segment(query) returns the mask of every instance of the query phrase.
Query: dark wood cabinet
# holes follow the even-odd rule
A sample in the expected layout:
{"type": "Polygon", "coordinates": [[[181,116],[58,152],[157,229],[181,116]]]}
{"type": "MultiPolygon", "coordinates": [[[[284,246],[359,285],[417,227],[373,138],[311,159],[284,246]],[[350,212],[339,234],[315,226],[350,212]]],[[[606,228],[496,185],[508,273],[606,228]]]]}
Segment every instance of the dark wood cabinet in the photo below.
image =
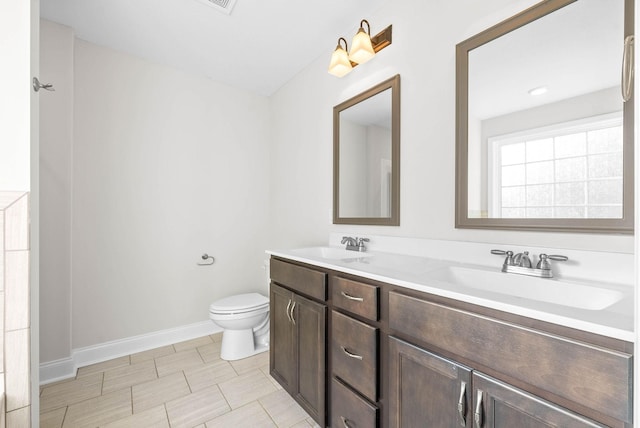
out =
{"type": "Polygon", "coordinates": [[[313,301],[285,288],[272,283],[270,293],[271,301],[270,320],[271,324],[270,373],[296,400],[321,427],[325,425],[326,369],[326,305],[313,301]]]}
{"type": "Polygon", "coordinates": [[[376,428],[380,426],[380,354],[379,303],[379,295],[380,287],[363,282],[332,275],[330,283],[331,304],[333,309],[331,313],[330,350],[331,374],[330,415],[333,427],[344,428],[352,428],[359,427],[376,428]]]}
{"type": "Polygon", "coordinates": [[[509,383],[521,383],[577,412],[592,417],[614,418],[622,425],[632,422],[632,387],[633,357],[631,353],[618,351],[560,335],[524,327],[514,323],[496,319],[397,292],[389,292],[389,326],[392,332],[450,354],[474,368],[509,379],[509,383]]]}
{"type": "Polygon", "coordinates": [[[400,428],[422,427],[525,428],[546,428],[551,427],[574,428],[605,427],[597,423],[554,404],[450,360],[393,337],[389,341],[390,359],[390,426],[400,428]]]}
{"type": "Polygon", "coordinates": [[[471,410],[471,369],[398,339],[391,336],[389,343],[390,426],[399,428],[424,427],[472,427],[471,410]]]}
{"type": "Polygon", "coordinates": [[[293,302],[292,318],[295,325],[295,339],[297,355],[297,384],[294,396],[301,405],[321,426],[325,424],[326,368],[326,319],[327,307],[298,295],[294,295],[293,302]]]}
{"type": "Polygon", "coordinates": [[[292,303],[293,292],[271,283],[270,292],[270,371],[272,376],[282,385],[285,390],[290,391],[295,389],[297,365],[296,361],[294,335],[295,330],[290,317],[290,310],[292,303]]]}
{"type": "Polygon", "coordinates": [[[378,329],[340,313],[332,310],[332,322],[331,355],[333,376],[340,378],[367,398],[373,402],[377,401],[378,371],[378,329]]]}
{"type": "Polygon", "coordinates": [[[332,399],[331,412],[331,427],[342,428],[374,428],[378,426],[378,408],[370,403],[368,400],[364,399],[340,381],[333,377],[331,384],[331,395],[332,399]]]}
{"type": "Polygon", "coordinates": [[[633,344],[615,339],[393,285],[322,268],[271,258],[271,374],[322,427],[352,428],[451,427],[481,428],[604,427],[629,428],[633,426],[633,344]]]}
{"type": "Polygon", "coordinates": [[[605,426],[571,412],[561,407],[541,399],[507,384],[491,378],[475,371],[473,377],[473,403],[472,410],[475,423],[474,427],[499,428],[546,428],[551,427],[574,428],[601,427],[605,426]]]}

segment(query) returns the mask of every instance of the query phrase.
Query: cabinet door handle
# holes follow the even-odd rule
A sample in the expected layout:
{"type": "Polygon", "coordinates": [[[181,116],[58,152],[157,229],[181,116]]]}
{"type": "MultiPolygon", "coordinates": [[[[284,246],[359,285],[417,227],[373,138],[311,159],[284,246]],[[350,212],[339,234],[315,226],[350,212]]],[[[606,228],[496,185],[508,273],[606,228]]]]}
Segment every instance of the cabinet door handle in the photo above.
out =
{"type": "Polygon", "coordinates": [[[354,301],[363,302],[364,300],[364,298],[360,297],[355,297],[343,291],[342,290],[341,295],[350,300],[354,301]]]}
{"type": "Polygon", "coordinates": [[[340,418],[342,422],[344,428],[352,428],[352,426],[348,419],[342,416],[340,416],[340,418]]]}
{"type": "Polygon", "coordinates": [[[290,298],[286,309],[286,314],[290,322],[293,322],[292,317],[291,319],[290,309],[292,302],[292,301],[290,298]]]}
{"type": "Polygon", "coordinates": [[[291,316],[290,317],[293,324],[296,325],[295,317],[294,314],[294,310],[296,306],[296,302],[294,300],[290,311],[291,316]]]}
{"type": "Polygon", "coordinates": [[[341,348],[344,354],[346,354],[348,357],[360,360],[363,360],[363,357],[359,355],[350,352],[343,346],[341,346],[341,348]]]}
{"type": "Polygon", "coordinates": [[[483,423],[483,413],[482,404],[483,392],[480,390],[477,391],[476,406],[474,416],[474,418],[475,428],[481,428],[483,423]]]}
{"type": "Polygon", "coordinates": [[[461,382],[461,387],[460,394],[457,407],[458,413],[460,420],[460,424],[462,427],[466,427],[466,421],[465,417],[466,413],[466,382],[461,382]]]}
{"type": "Polygon", "coordinates": [[[622,81],[621,85],[623,102],[628,102],[631,98],[633,86],[634,62],[634,36],[630,35],[625,38],[624,43],[623,55],[622,72],[622,81]]]}

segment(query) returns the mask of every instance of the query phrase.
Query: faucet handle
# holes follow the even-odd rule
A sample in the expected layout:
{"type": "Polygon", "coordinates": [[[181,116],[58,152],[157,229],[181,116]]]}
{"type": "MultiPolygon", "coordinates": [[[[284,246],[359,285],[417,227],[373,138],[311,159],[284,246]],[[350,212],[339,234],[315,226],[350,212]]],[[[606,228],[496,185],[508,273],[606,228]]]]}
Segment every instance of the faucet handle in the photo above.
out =
{"type": "Polygon", "coordinates": [[[506,255],[507,257],[505,258],[504,265],[505,265],[509,266],[514,264],[513,257],[513,251],[507,251],[495,249],[491,250],[491,254],[498,255],[506,255]]]}
{"type": "Polygon", "coordinates": [[[357,246],[359,251],[365,251],[366,249],[364,242],[368,242],[370,241],[369,238],[356,238],[357,242],[357,246]]]}
{"type": "Polygon", "coordinates": [[[542,253],[539,256],[539,260],[537,265],[536,267],[537,269],[550,270],[551,266],[548,260],[561,261],[568,261],[568,257],[567,256],[559,255],[549,255],[542,253]]]}

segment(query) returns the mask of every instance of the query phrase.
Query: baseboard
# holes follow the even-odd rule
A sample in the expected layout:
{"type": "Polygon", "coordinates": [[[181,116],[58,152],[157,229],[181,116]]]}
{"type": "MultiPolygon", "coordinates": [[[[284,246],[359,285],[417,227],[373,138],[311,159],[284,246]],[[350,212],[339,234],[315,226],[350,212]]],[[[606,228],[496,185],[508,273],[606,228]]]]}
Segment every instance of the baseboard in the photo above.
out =
{"type": "Polygon", "coordinates": [[[127,355],[200,337],[221,332],[221,328],[209,320],[202,322],[179,327],[126,338],[72,350],[71,357],[40,364],[40,384],[43,385],[57,381],[74,377],[78,368],[127,355]]]}
{"type": "Polygon", "coordinates": [[[76,367],[72,357],[67,358],[56,360],[49,362],[41,363],[39,369],[40,385],[44,385],[50,383],[69,378],[75,376],[76,367]]]}

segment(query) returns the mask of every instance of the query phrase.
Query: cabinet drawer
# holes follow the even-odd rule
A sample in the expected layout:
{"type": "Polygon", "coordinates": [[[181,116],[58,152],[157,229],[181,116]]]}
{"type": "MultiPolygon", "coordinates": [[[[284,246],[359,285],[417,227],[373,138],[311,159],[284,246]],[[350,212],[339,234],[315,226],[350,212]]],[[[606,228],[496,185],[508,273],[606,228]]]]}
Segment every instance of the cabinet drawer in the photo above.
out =
{"type": "Polygon", "coordinates": [[[378,329],[339,313],[333,310],[332,315],[332,354],[333,374],[340,378],[372,401],[377,401],[377,363],[378,329]]]}
{"type": "Polygon", "coordinates": [[[341,428],[343,427],[374,428],[378,427],[378,409],[360,397],[340,382],[334,378],[331,383],[331,427],[341,428]]]}
{"type": "Polygon", "coordinates": [[[632,355],[592,345],[441,305],[397,293],[392,291],[389,295],[389,327],[400,334],[407,335],[513,378],[574,403],[584,409],[591,409],[630,424],[632,411],[632,355]]]}
{"type": "Polygon", "coordinates": [[[334,306],[363,317],[376,322],[379,318],[379,305],[378,303],[379,287],[363,283],[342,278],[336,277],[332,285],[332,299],[334,306]]]}
{"type": "Polygon", "coordinates": [[[326,273],[271,258],[270,261],[270,274],[272,281],[285,286],[300,293],[317,299],[323,301],[327,300],[326,285],[326,273]]]}

